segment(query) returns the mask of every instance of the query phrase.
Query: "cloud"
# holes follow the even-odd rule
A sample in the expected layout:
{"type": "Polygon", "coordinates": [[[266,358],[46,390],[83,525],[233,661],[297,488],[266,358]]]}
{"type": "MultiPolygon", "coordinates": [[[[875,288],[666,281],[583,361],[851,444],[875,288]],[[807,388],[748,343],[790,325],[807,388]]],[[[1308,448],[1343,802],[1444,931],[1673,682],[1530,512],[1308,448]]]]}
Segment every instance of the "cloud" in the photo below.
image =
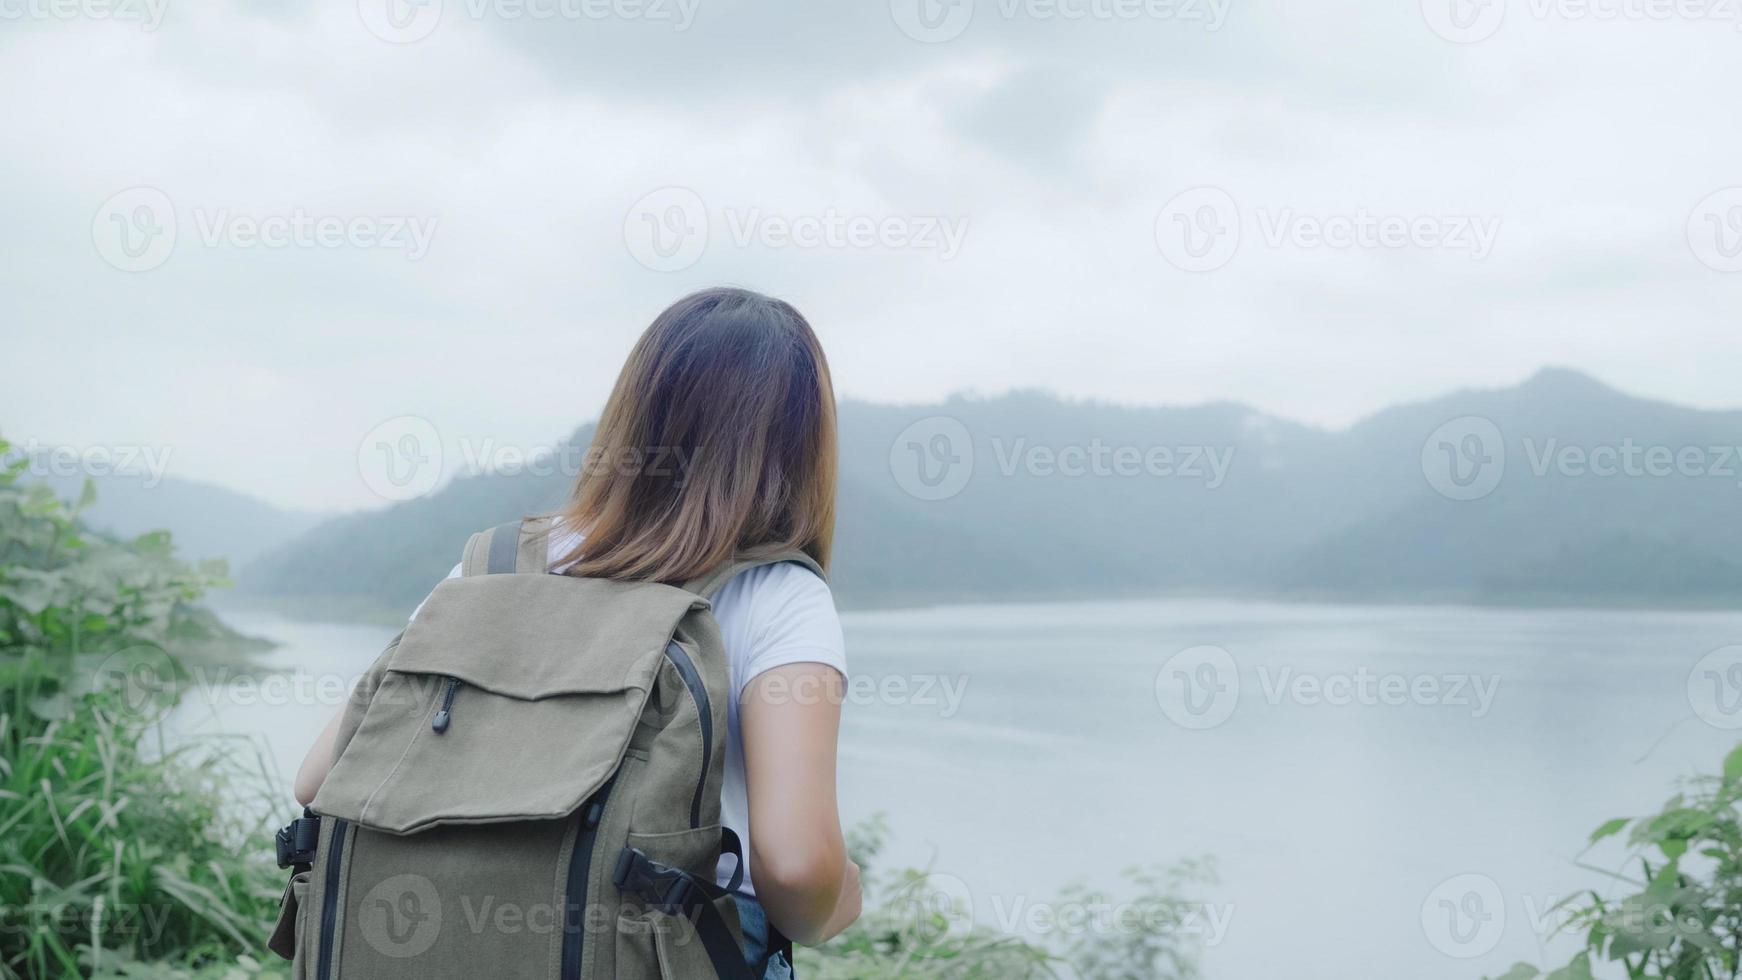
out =
{"type": "Polygon", "coordinates": [[[1686,244],[1690,208],[1716,189],[1737,183],[1742,134],[1722,99],[1742,74],[1726,24],[1579,21],[1550,4],[1514,5],[1492,39],[1456,45],[1435,34],[1416,5],[1233,3],[1215,31],[1161,2],[978,0],[960,34],[935,44],[910,37],[887,3],[766,4],[702,0],[685,27],[618,4],[542,20],[507,1],[443,0],[434,27],[407,44],[383,39],[367,5],[173,5],[156,32],[112,21],[26,21],[0,38],[1,282],[9,353],[27,365],[0,393],[2,431],[49,441],[174,443],[176,476],[218,480],[290,505],[357,506],[372,502],[354,470],[357,440],[386,417],[423,414],[444,432],[538,446],[595,414],[632,339],[662,305],[689,288],[728,281],[788,295],[819,325],[844,395],[906,401],[1027,386],[1138,403],[1239,399],[1281,416],[1330,425],[1458,385],[1513,382],[1547,361],[1582,367],[1633,391],[1699,404],[1733,403],[1738,279],[1701,266],[1686,244]],[[1235,203],[1242,239],[1225,267],[1182,271],[1157,246],[1157,219],[1183,190],[1215,186],[1235,203]],[[106,200],[131,187],[156,188],[172,201],[177,239],[167,262],[142,273],[112,268],[94,239],[106,200]],[[1493,254],[1479,260],[1453,249],[1299,244],[1358,219],[1499,219],[1493,254]],[[666,273],[645,266],[624,239],[638,203],[663,187],[692,194],[709,237],[691,265],[666,273]],[[337,242],[250,243],[250,228],[293,225],[336,221],[337,242]],[[403,218],[429,230],[427,256],[379,245],[384,223],[403,218]],[[804,245],[793,229],[871,227],[869,244],[804,245]],[[960,229],[959,254],[922,244],[926,226],[960,229]],[[512,383],[480,385],[478,365],[522,364],[512,383]]]}

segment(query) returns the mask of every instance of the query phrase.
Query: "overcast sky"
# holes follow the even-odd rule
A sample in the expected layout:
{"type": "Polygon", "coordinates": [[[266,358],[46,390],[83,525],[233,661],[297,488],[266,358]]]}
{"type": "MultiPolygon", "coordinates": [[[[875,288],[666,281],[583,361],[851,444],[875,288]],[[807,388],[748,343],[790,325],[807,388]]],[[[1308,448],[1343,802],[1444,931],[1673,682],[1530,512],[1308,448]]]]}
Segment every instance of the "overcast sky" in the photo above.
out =
{"type": "Polygon", "coordinates": [[[695,286],[738,283],[792,299],[819,329],[843,397],[909,402],[1037,385],[1064,394],[1154,405],[1233,399],[1290,419],[1339,427],[1381,407],[1470,385],[1510,385],[1545,364],[1571,365],[1639,394],[1710,407],[1742,404],[1742,193],[1742,135],[1742,27],[1727,6],[1663,17],[1657,0],[1450,0],[1287,3],[1238,0],[818,0],[367,0],[357,3],[0,0],[0,301],[10,368],[0,392],[0,436],[49,444],[156,447],[173,453],[170,475],[222,483],[291,507],[380,506],[358,471],[358,444],[381,421],[406,415],[427,419],[443,438],[541,446],[595,415],[631,341],[662,305],[695,286]]]}

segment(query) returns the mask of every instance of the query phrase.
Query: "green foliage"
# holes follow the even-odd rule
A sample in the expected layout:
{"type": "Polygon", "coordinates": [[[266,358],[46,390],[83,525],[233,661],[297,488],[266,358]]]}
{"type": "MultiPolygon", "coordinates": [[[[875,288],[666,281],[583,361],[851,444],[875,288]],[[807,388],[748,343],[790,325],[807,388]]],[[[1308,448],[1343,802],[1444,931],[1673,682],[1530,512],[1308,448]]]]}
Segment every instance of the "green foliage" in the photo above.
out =
{"type": "Polygon", "coordinates": [[[876,871],[876,861],[887,832],[880,818],[855,830],[848,845],[862,868],[866,903],[862,918],[822,948],[797,950],[796,973],[821,980],[856,980],[872,976],[889,980],[1027,980],[1074,977],[1084,980],[1189,980],[1196,977],[1197,945],[1187,924],[1191,912],[1201,907],[1181,895],[1181,890],[1215,880],[1209,864],[1196,861],[1164,871],[1130,871],[1125,875],[1137,892],[1119,901],[1105,892],[1074,885],[1054,900],[1040,903],[1044,922],[1055,922],[1047,943],[991,928],[975,920],[960,880],[925,870],[876,871]],[[1128,913],[1116,919],[1095,914],[1111,907],[1128,913]]]}
{"type": "Polygon", "coordinates": [[[244,755],[211,744],[166,750],[156,723],[187,681],[186,656],[203,657],[233,637],[191,604],[224,576],[221,564],[190,568],[174,559],[168,535],[154,532],[122,544],[85,532],[78,519],[92,492],[70,506],[44,488],[19,485],[20,463],[0,469],[0,977],[142,975],[236,967],[238,956],[260,948],[283,881],[259,853],[260,828],[238,823],[235,795],[245,782],[244,755]]]}
{"type": "MultiPolygon", "coordinates": [[[[1742,970],[1742,793],[1742,745],[1724,759],[1721,775],[1697,778],[1653,815],[1609,820],[1592,832],[1591,845],[1625,832],[1631,849],[1628,864],[1637,867],[1636,874],[1603,871],[1625,888],[1620,898],[1593,891],[1572,897],[1560,907],[1568,916],[1565,929],[1585,934],[1585,948],[1565,966],[1546,975],[1547,980],[1585,980],[1592,975],[1592,962],[1610,961],[1622,965],[1628,977],[1668,980],[1714,980],[1737,977],[1742,970]]],[[[1497,980],[1532,980],[1539,971],[1520,963],[1497,980]]]]}

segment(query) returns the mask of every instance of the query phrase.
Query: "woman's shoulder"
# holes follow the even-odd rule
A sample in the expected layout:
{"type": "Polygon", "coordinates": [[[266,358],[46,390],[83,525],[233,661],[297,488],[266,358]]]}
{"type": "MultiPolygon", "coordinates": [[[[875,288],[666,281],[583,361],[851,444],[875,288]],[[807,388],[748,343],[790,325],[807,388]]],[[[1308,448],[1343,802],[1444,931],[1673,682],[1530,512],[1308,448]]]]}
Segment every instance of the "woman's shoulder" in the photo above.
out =
{"type": "Polygon", "coordinates": [[[824,578],[802,564],[789,561],[756,566],[734,576],[716,594],[715,606],[728,601],[742,601],[764,615],[785,611],[826,607],[832,615],[834,608],[832,591],[824,578]]]}
{"type": "Polygon", "coordinates": [[[759,668],[802,660],[824,662],[845,671],[845,644],[840,620],[829,584],[812,570],[792,561],[760,566],[734,576],[716,595],[714,603],[716,614],[730,638],[744,640],[759,668]]]}
{"type": "Polygon", "coordinates": [[[832,615],[834,608],[832,592],[825,579],[798,562],[779,562],[754,567],[735,575],[719,588],[713,600],[716,609],[726,606],[739,607],[758,619],[826,608],[832,615]]]}

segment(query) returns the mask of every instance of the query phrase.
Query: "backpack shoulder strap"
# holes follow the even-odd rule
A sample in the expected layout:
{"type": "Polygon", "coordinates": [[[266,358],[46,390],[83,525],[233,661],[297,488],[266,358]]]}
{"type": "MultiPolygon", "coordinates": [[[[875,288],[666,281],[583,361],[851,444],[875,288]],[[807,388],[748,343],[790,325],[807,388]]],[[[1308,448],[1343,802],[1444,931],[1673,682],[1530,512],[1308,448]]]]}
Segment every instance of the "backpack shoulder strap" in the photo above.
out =
{"type": "Polygon", "coordinates": [[[790,562],[800,564],[826,581],[826,574],[810,555],[795,549],[761,556],[739,556],[683,584],[683,588],[709,599],[732,578],[741,573],[760,566],[790,562]]]}
{"type": "Polygon", "coordinates": [[[534,574],[547,572],[548,556],[548,539],[551,523],[549,517],[536,517],[507,523],[473,534],[466,545],[461,566],[461,576],[513,573],[534,574]]]}

